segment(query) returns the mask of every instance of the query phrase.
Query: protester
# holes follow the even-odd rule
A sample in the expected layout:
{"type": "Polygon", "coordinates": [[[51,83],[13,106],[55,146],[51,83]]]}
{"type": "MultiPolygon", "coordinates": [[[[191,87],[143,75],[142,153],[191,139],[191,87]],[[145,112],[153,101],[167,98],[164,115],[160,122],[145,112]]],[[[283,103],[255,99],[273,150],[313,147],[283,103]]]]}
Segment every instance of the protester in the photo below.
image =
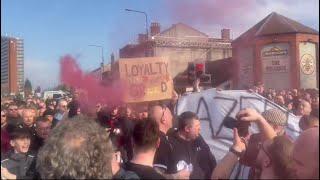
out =
{"type": "Polygon", "coordinates": [[[1,160],[3,156],[3,155],[7,153],[11,148],[10,143],[10,139],[9,134],[7,130],[7,126],[3,126],[5,127],[1,127],[1,160]]]}
{"type": "Polygon", "coordinates": [[[35,117],[33,112],[32,109],[24,109],[22,115],[23,122],[25,127],[29,130],[32,136],[35,136],[36,132],[35,134],[35,117]]]}
{"type": "Polygon", "coordinates": [[[305,100],[302,100],[299,104],[299,105],[297,109],[296,114],[297,116],[310,115],[311,111],[312,111],[311,106],[309,102],[305,100]]]}
{"type": "Polygon", "coordinates": [[[1,110],[1,129],[7,125],[7,118],[6,111],[5,110],[1,110]]]}
{"type": "MultiPolygon", "coordinates": [[[[136,171],[148,169],[145,174],[157,172],[163,178],[176,179],[180,178],[185,179],[192,178],[209,179],[216,166],[216,161],[207,144],[200,134],[200,122],[194,113],[189,114],[191,118],[182,117],[174,119],[171,114],[174,110],[178,101],[179,95],[174,93],[172,99],[163,101],[167,106],[151,104],[160,104],[157,102],[114,105],[98,103],[96,107],[92,107],[92,111],[96,111],[96,119],[112,141],[113,151],[110,156],[112,168],[111,176],[116,179],[141,178],[137,172],[122,168],[129,164],[133,164],[134,168],[139,167],[136,171]],[[147,148],[147,152],[136,151],[137,147],[133,143],[135,124],[143,123],[148,115],[157,123],[159,132],[159,147],[154,149],[155,154],[150,166],[149,160],[154,148],[147,148]],[[148,164],[143,164],[141,159],[148,154],[148,164]],[[179,127],[185,121],[184,128],[179,127]],[[134,165],[133,160],[140,162],[134,165]],[[149,167],[154,168],[149,172],[149,167]]],[[[251,167],[248,178],[271,177],[271,176],[281,178],[288,177],[287,165],[286,161],[281,165],[282,161],[286,158],[291,146],[285,131],[287,124],[285,111],[293,113],[301,118],[299,125],[303,132],[319,125],[319,95],[318,90],[305,90],[299,89],[287,90],[264,89],[263,83],[259,83],[251,90],[282,106],[281,111],[269,110],[259,115],[251,110],[240,111],[238,121],[253,116],[257,118],[253,121],[257,122],[261,133],[249,135],[245,137],[247,144],[239,161],[240,163],[251,167]],[[284,172],[270,171],[276,166],[280,168],[280,164],[284,172]],[[278,149],[285,146],[289,148],[287,152],[278,149]],[[273,160],[277,154],[283,158],[273,160]],[[274,149],[280,150],[273,153],[274,149]]],[[[72,102],[68,96],[58,101],[59,105],[55,106],[56,100],[48,99],[45,104],[43,99],[30,95],[26,98],[6,97],[1,98],[1,126],[1,157],[12,151],[10,134],[17,128],[22,127],[27,128],[34,134],[28,152],[38,152],[52,135],[50,127],[55,127],[55,125],[71,118],[76,121],[84,117],[79,117],[81,104],[82,115],[89,115],[84,105],[79,103],[80,98],[73,98],[72,102]]],[[[34,160],[24,177],[41,178],[35,170],[36,164],[34,160]]],[[[309,172],[305,168],[302,172],[292,173],[299,177],[309,172]]],[[[7,169],[1,169],[5,174],[13,178],[7,169]]],[[[80,147],[90,145],[89,141],[80,147]]],[[[61,176],[67,178],[70,176],[61,176]]]]}
{"type": "Polygon", "coordinates": [[[36,121],[36,129],[35,127],[36,134],[32,140],[30,149],[34,152],[37,153],[42,146],[43,146],[46,139],[48,138],[51,131],[51,128],[52,124],[50,120],[48,118],[44,117],[38,117],[36,121]]]}
{"type": "Polygon", "coordinates": [[[293,163],[292,164],[292,178],[299,179],[319,179],[319,127],[315,127],[306,130],[302,132],[296,141],[295,140],[292,156],[293,163]]]}
{"type": "MultiPolygon", "coordinates": [[[[289,159],[291,151],[289,147],[291,142],[289,138],[285,136],[280,136],[276,139],[276,131],[269,125],[267,121],[264,117],[268,118],[272,117],[276,119],[281,119],[281,115],[279,112],[272,110],[265,112],[264,116],[259,114],[253,109],[248,108],[239,112],[237,115],[237,120],[248,121],[256,121],[262,134],[264,141],[259,143],[259,152],[256,160],[252,160],[255,162],[254,166],[256,169],[260,169],[260,173],[255,171],[253,178],[286,178],[290,177],[289,168],[289,159]],[[282,173],[277,170],[280,167],[284,168],[283,169],[282,173]],[[268,146],[267,151],[265,146],[268,146]],[[261,150],[264,151],[262,154],[261,150]],[[284,159],[279,159],[281,157],[284,159]],[[271,140],[273,141],[266,141],[271,140]]],[[[212,179],[223,178],[229,178],[230,175],[234,166],[238,161],[245,154],[246,148],[246,140],[239,137],[237,129],[234,129],[234,145],[230,148],[230,152],[225,156],[217,166],[212,175],[212,179]]]]}
{"type": "Polygon", "coordinates": [[[282,107],[285,107],[285,100],[283,96],[282,95],[278,95],[277,97],[276,95],[275,102],[276,103],[282,107]]]}
{"type": "MultiPolygon", "coordinates": [[[[291,177],[290,164],[290,158],[292,151],[293,147],[293,143],[288,137],[284,136],[277,136],[271,140],[267,140],[259,144],[259,153],[255,162],[256,167],[260,171],[256,171],[254,179],[286,179],[291,177]]],[[[238,129],[234,129],[234,138],[233,145],[229,151],[219,163],[215,169],[212,174],[212,179],[228,179],[234,167],[243,154],[246,150],[245,141],[242,140],[238,133],[238,129]]]]}
{"type": "Polygon", "coordinates": [[[169,157],[171,154],[171,145],[168,139],[169,138],[167,134],[170,129],[172,128],[172,124],[173,118],[170,109],[164,106],[156,105],[152,107],[151,106],[150,112],[149,114],[151,119],[157,122],[159,128],[160,134],[160,144],[156,151],[153,164],[154,169],[168,179],[189,179],[190,173],[187,169],[185,169],[176,173],[168,174],[166,173],[170,159],[169,157]]]}
{"type": "Polygon", "coordinates": [[[52,126],[54,127],[62,120],[65,115],[65,112],[66,114],[68,110],[67,107],[67,101],[66,101],[63,99],[61,99],[58,103],[56,110],[56,112],[53,119],[52,126]]]}
{"type": "Polygon", "coordinates": [[[1,162],[1,174],[2,178],[7,179],[22,179],[31,178],[27,176],[27,172],[29,169],[34,160],[34,156],[30,154],[29,150],[31,137],[29,130],[25,128],[17,128],[11,133],[10,138],[10,143],[13,148],[8,154],[6,154],[4,158],[1,162]]]}
{"type": "MultiPolygon", "coordinates": [[[[250,171],[249,172],[249,178],[253,178],[256,176],[255,167],[257,158],[259,151],[259,144],[263,143],[266,139],[266,138],[262,132],[258,132],[260,133],[252,134],[250,137],[247,141],[248,141],[247,145],[246,150],[240,159],[240,163],[245,165],[251,167],[250,171]]],[[[278,136],[280,136],[285,135],[286,115],[282,112],[279,110],[275,109],[271,109],[266,111],[261,114],[264,119],[270,124],[278,136]]]]}
{"type": "Polygon", "coordinates": [[[135,123],[132,116],[130,111],[131,111],[127,106],[125,115],[122,115],[125,113],[120,113],[120,116],[117,122],[116,126],[119,130],[120,131],[118,135],[119,137],[119,145],[118,149],[122,152],[122,157],[125,162],[131,160],[133,156],[133,152],[132,135],[135,124],[135,123]]]}
{"type": "Polygon", "coordinates": [[[76,100],[74,100],[72,101],[68,104],[69,113],[68,111],[68,117],[71,118],[80,114],[80,103],[76,100]]]}
{"type": "Polygon", "coordinates": [[[53,123],[53,118],[55,113],[54,110],[50,109],[46,109],[43,114],[42,116],[50,120],[51,123],[53,123]]]}
{"type": "Polygon", "coordinates": [[[205,171],[201,168],[199,160],[200,156],[199,155],[201,147],[196,146],[195,141],[200,135],[200,122],[198,118],[195,113],[189,112],[183,112],[179,117],[178,130],[169,135],[169,141],[171,145],[171,150],[167,166],[167,170],[166,173],[171,174],[176,173],[184,169],[186,169],[191,172],[190,177],[192,179],[196,178],[197,179],[201,179],[205,178],[205,171]]]}
{"type": "Polygon", "coordinates": [[[312,115],[306,115],[302,116],[299,122],[299,126],[302,131],[303,131],[310,128],[315,127],[319,127],[319,118],[316,117],[312,115]]]}
{"type": "Polygon", "coordinates": [[[278,136],[271,140],[267,140],[262,143],[259,144],[260,149],[256,162],[256,169],[259,169],[255,172],[259,172],[261,173],[256,173],[256,175],[255,179],[287,179],[292,176],[291,175],[290,167],[292,150],[293,150],[293,142],[286,136],[281,135],[283,136],[278,136]]]}
{"type": "MultiPolygon", "coordinates": [[[[294,145],[291,160],[293,160],[293,163],[290,168],[290,177],[292,178],[319,179],[319,160],[318,162],[319,154],[319,127],[313,127],[302,132],[298,138],[294,143],[294,145]]],[[[273,129],[262,116],[253,109],[248,108],[239,112],[237,116],[239,120],[253,122],[257,122],[260,129],[264,134],[267,139],[271,140],[276,137],[276,133],[273,129]]],[[[220,162],[220,163],[213,174],[213,177],[221,178],[229,175],[231,171],[232,167],[235,163],[230,157],[225,156],[225,161],[220,162]]],[[[237,138],[237,133],[235,129],[235,144],[244,144],[240,145],[235,154],[238,154],[245,150],[245,144],[241,142],[240,138],[237,138]]]]}
{"type": "Polygon", "coordinates": [[[311,115],[318,118],[319,120],[319,111],[320,113],[319,108],[318,106],[317,108],[315,108],[311,111],[311,115]]]}
{"type": "Polygon", "coordinates": [[[37,165],[37,169],[42,179],[108,179],[112,178],[112,171],[111,164],[113,152],[111,145],[109,141],[107,132],[92,120],[83,116],[79,116],[71,121],[64,121],[56,127],[46,141],[44,145],[40,150],[38,154],[37,165]]]}
{"type": "Polygon", "coordinates": [[[319,95],[317,95],[312,98],[312,104],[311,102],[312,109],[320,108],[319,107],[319,95]]]}
{"type": "Polygon", "coordinates": [[[159,138],[160,134],[158,126],[154,120],[147,119],[137,123],[134,128],[133,133],[134,155],[131,161],[124,164],[124,170],[135,172],[141,179],[164,179],[165,177],[160,174],[153,169],[153,165],[154,157],[156,150],[159,145],[159,138]]]}
{"type": "Polygon", "coordinates": [[[11,103],[8,108],[7,115],[7,123],[10,124],[14,125],[15,126],[19,126],[17,125],[22,124],[22,120],[21,117],[18,112],[18,107],[15,103],[11,103]]]}
{"type": "Polygon", "coordinates": [[[18,106],[15,104],[13,103],[9,105],[8,110],[8,114],[7,114],[9,119],[12,118],[19,118],[18,110],[18,106]]]}
{"type": "Polygon", "coordinates": [[[38,103],[38,107],[39,111],[38,109],[39,115],[39,116],[43,116],[43,114],[46,110],[46,104],[45,103],[41,101],[41,102],[38,103]]]}

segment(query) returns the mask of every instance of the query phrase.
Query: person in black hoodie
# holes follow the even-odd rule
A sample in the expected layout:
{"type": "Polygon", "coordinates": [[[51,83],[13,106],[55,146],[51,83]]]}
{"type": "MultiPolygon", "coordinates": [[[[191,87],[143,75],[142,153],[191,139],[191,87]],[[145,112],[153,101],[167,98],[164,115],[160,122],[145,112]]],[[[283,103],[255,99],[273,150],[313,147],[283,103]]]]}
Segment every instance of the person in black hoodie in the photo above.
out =
{"type": "Polygon", "coordinates": [[[35,156],[29,151],[30,143],[31,136],[29,130],[25,128],[21,128],[17,127],[10,135],[10,143],[13,148],[13,150],[8,152],[1,161],[1,177],[5,179],[22,179],[33,178],[32,171],[34,171],[30,169],[31,165],[35,160],[35,156]]]}
{"type": "Polygon", "coordinates": [[[51,131],[52,122],[47,118],[45,117],[38,117],[36,121],[36,130],[35,128],[36,134],[32,140],[31,143],[30,149],[35,153],[37,153],[42,146],[43,146],[46,139],[48,138],[51,131]]]}
{"type": "Polygon", "coordinates": [[[131,161],[124,164],[124,169],[127,171],[131,171],[137,174],[140,179],[165,179],[165,177],[158,173],[153,167],[154,156],[157,148],[160,142],[159,136],[160,134],[158,126],[156,122],[150,119],[144,119],[136,124],[133,131],[133,151],[134,153],[133,158],[131,161]]]}
{"type": "Polygon", "coordinates": [[[68,105],[69,112],[68,113],[68,118],[71,118],[79,114],[80,114],[80,103],[76,100],[71,101],[68,105]]]}
{"type": "Polygon", "coordinates": [[[172,146],[170,156],[169,163],[167,167],[167,173],[171,174],[176,173],[182,170],[187,169],[191,172],[190,179],[204,179],[209,172],[206,172],[206,169],[201,169],[204,167],[199,164],[204,163],[199,161],[208,156],[208,152],[204,151],[207,149],[200,146],[197,139],[200,135],[200,121],[196,114],[192,112],[188,111],[183,113],[179,117],[178,130],[169,135],[169,141],[172,146]]]}

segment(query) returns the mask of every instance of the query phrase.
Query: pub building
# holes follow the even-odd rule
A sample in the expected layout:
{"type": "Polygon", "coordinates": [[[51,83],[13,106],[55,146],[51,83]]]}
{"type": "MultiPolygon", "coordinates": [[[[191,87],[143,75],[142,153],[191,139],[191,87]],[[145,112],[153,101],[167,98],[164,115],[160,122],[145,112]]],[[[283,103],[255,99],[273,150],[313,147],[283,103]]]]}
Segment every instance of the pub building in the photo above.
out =
{"type": "Polygon", "coordinates": [[[256,82],[262,82],[266,88],[284,89],[301,88],[307,89],[319,87],[319,32],[298,22],[283,16],[277,13],[273,12],[237,38],[232,43],[232,59],[235,69],[233,77],[233,89],[246,89],[253,86],[256,82]]]}

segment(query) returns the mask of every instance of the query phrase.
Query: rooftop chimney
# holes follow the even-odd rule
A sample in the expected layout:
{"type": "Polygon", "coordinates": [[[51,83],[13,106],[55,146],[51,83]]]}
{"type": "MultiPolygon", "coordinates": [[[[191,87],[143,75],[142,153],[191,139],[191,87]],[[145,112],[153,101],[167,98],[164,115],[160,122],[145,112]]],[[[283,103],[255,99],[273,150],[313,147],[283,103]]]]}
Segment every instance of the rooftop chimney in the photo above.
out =
{"type": "Polygon", "coordinates": [[[145,34],[138,34],[138,43],[140,44],[146,41],[147,41],[147,35],[145,34]]]}
{"type": "Polygon", "coordinates": [[[152,22],[150,28],[150,32],[152,37],[153,36],[160,33],[160,24],[156,22],[152,22]]]}
{"type": "Polygon", "coordinates": [[[221,32],[221,38],[226,40],[230,40],[230,29],[222,29],[221,32]]]}

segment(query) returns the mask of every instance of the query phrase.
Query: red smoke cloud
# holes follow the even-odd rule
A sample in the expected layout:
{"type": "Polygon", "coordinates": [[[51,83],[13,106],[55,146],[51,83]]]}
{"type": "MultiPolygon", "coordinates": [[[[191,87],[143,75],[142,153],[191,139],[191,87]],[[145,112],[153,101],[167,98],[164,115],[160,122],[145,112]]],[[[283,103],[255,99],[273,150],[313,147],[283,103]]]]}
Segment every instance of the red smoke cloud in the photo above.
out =
{"type": "Polygon", "coordinates": [[[75,59],[68,55],[66,55],[60,59],[60,79],[62,83],[75,88],[80,91],[78,100],[79,99],[82,107],[86,106],[94,108],[97,103],[101,103],[106,104],[110,106],[115,105],[119,105],[122,101],[123,94],[124,90],[120,82],[116,82],[111,86],[102,86],[99,79],[93,75],[88,73],[84,73],[80,68],[75,59]]]}
{"type": "Polygon", "coordinates": [[[243,15],[248,13],[257,6],[257,2],[253,0],[207,0],[195,1],[191,0],[181,1],[175,1],[169,0],[165,1],[169,10],[171,13],[174,19],[184,22],[194,24],[203,24],[207,25],[218,24],[224,26],[229,26],[236,21],[241,19],[243,15]]]}

